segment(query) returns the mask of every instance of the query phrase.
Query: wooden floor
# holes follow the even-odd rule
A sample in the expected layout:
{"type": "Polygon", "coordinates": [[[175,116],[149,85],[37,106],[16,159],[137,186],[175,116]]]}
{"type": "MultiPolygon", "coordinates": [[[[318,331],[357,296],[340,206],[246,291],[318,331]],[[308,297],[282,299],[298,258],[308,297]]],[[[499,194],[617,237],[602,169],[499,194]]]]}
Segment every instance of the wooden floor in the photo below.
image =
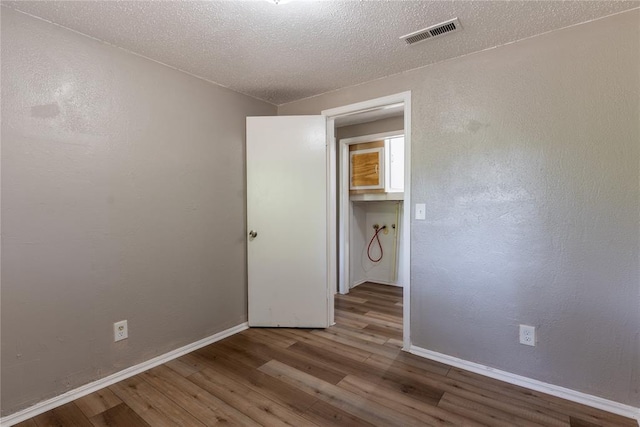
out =
{"type": "Polygon", "coordinates": [[[209,426],[220,425],[265,426],[425,426],[429,425],[494,426],[638,426],[635,421],[433,362],[400,351],[402,335],[402,290],[397,288],[367,283],[357,287],[347,296],[336,296],[336,325],[326,330],[251,329],[204,348],[26,421],[19,426],[209,426]]]}

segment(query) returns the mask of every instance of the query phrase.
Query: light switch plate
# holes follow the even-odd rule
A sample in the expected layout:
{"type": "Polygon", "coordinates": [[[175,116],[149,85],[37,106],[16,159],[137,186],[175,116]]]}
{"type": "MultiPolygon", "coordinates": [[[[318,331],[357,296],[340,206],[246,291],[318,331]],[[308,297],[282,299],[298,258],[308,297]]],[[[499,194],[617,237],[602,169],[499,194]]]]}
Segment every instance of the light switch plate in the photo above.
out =
{"type": "Polygon", "coordinates": [[[418,220],[425,220],[426,218],[426,204],[422,203],[421,205],[420,203],[415,205],[415,219],[418,220]]]}

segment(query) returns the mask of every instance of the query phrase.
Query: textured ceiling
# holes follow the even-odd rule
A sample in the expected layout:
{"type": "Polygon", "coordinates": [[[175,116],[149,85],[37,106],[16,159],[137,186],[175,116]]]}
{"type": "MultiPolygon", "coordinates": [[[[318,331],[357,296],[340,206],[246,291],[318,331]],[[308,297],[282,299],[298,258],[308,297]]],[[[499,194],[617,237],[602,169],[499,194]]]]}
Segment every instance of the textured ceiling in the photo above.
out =
{"type": "Polygon", "coordinates": [[[172,66],[238,91],[275,104],[281,104],[386,76],[637,7],[640,2],[594,1],[408,1],[387,2],[367,1],[298,1],[277,5],[262,1],[69,1],[21,2],[3,1],[3,5],[34,15],[172,66]],[[458,16],[464,30],[408,47],[397,37],[458,16]]]}

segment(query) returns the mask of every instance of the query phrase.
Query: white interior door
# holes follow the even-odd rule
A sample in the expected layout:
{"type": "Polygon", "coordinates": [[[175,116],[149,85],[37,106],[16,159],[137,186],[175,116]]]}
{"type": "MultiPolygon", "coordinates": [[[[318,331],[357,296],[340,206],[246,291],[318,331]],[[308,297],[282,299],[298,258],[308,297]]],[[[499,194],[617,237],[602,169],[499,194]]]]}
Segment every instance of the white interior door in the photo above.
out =
{"type": "Polygon", "coordinates": [[[327,169],[326,120],[324,116],[281,116],[277,117],[247,117],[247,144],[246,151],[247,185],[248,271],[249,326],[277,327],[329,327],[329,291],[327,277],[327,169]]]}

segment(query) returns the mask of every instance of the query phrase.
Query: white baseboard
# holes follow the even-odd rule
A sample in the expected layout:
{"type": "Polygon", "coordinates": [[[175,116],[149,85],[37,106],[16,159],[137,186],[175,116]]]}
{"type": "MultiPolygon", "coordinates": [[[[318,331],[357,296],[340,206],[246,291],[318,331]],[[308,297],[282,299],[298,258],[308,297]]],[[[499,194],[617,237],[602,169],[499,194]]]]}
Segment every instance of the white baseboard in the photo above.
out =
{"type": "Polygon", "coordinates": [[[640,408],[634,407],[559,386],[542,382],[537,380],[493,368],[440,353],[432,351],[412,345],[409,350],[410,353],[432,360],[502,381],[529,389],[541,392],[575,402],[637,420],[640,426],[640,408]]]}
{"type": "Polygon", "coordinates": [[[9,427],[67,403],[82,397],[120,381],[128,378],[196,350],[235,334],[247,329],[249,324],[245,322],[200,340],[120,371],[103,378],[69,391],[65,393],[32,406],[16,413],[0,418],[0,427],[9,427]]]}

